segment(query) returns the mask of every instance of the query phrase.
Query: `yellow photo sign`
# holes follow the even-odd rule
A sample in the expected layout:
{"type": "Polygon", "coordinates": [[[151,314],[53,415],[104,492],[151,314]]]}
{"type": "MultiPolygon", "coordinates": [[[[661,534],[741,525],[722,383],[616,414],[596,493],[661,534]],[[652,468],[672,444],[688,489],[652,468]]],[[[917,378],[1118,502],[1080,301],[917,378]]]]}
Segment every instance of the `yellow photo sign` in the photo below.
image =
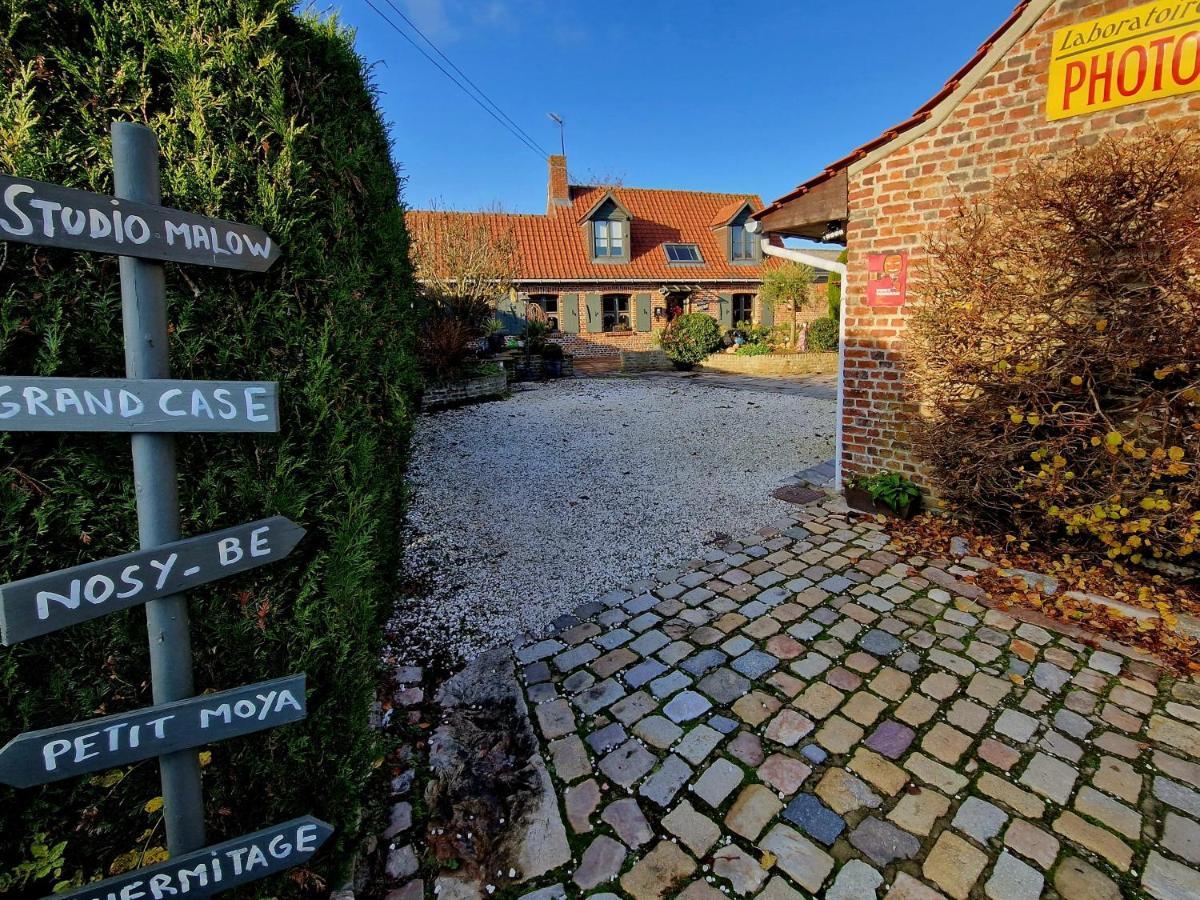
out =
{"type": "Polygon", "coordinates": [[[1055,32],[1051,58],[1047,109],[1049,120],[1057,120],[1170,96],[1200,91],[1200,0],[1174,0],[1170,2],[1151,2],[1081,24],[1067,26],[1055,32]]]}

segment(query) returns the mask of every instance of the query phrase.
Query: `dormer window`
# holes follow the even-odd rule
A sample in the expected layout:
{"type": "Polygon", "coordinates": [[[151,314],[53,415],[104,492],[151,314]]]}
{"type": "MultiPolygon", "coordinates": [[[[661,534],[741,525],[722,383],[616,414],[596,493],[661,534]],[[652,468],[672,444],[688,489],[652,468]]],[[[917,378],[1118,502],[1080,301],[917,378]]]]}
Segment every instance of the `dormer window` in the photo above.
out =
{"type": "Polygon", "coordinates": [[[744,221],[732,224],[729,229],[730,239],[730,260],[737,262],[751,262],[757,260],[758,244],[755,236],[747,230],[744,221]]]}
{"type": "Polygon", "coordinates": [[[630,225],[632,216],[628,209],[609,191],[600,198],[579,221],[582,226],[592,262],[597,263],[628,263],[630,259],[630,225]]]}
{"type": "Polygon", "coordinates": [[[610,258],[620,258],[625,256],[624,221],[619,219],[600,219],[593,222],[593,236],[594,256],[599,259],[610,258]]]}

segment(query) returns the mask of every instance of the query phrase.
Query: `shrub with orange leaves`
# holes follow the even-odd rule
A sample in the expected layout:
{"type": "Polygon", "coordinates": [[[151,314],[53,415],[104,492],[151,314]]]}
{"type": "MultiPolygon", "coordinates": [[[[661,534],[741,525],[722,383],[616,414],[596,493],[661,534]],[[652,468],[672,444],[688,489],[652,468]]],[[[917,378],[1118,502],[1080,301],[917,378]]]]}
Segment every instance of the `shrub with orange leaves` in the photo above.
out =
{"type": "Polygon", "coordinates": [[[944,497],[979,517],[1019,529],[1023,536],[1055,538],[1067,533],[1119,560],[1185,560],[1200,551],[1200,145],[1196,137],[1150,130],[1125,140],[1107,139],[1051,159],[1032,161],[982,201],[962,204],[944,230],[930,241],[928,261],[915,280],[920,303],[912,329],[912,377],[923,423],[913,431],[918,447],[944,497]]]}

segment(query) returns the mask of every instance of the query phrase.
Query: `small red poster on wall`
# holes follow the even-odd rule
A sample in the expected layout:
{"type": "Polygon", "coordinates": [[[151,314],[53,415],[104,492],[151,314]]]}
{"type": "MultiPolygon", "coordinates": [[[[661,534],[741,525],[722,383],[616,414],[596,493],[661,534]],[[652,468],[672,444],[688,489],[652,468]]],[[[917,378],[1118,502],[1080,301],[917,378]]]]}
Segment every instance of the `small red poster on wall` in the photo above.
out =
{"type": "Polygon", "coordinates": [[[868,259],[868,278],[866,304],[870,306],[891,307],[904,306],[906,299],[908,256],[907,250],[888,253],[870,253],[868,259]]]}

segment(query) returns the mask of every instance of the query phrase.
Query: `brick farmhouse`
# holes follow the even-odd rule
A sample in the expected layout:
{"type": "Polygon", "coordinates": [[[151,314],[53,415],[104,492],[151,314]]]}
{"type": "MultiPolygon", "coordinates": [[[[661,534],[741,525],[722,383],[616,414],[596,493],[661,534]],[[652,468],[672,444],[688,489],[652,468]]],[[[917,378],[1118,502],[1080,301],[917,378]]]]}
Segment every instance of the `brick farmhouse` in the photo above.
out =
{"type": "Polygon", "coordinates": [[[922,473],[906,435],[920,420],[905,383],[905,336],[914,298],[906,296],[901,279],[921,265],[926,239],[945,222],[961,198],[987,192],[1029,158],[1042,157],[1153,124],[1170,128],[1197,128],[1200,92],[1200,4],[1183,0],[1139,4],[1123,0],[1025,0],[932,99],[900,123],[753,215],[761,233],[774,241],[785,235],[819,240],[831,227],[844,228],[848,257],[842,304],[843,327],[838,430],[838,475],[894,469],[921,481],[922,473]]]}
{"type": "MultiPolygon", "coordinates": [[[[411,211],[406,215],[414,232],[431,217],[464,217],[496,234],[509,236],[516,248],[515,291],[498,301],[499,316],[509,334],[521,334],[530,305],[541,307],[553,329],[551,338],[574,356],[576,371],[606,371],[643,366],[657,346],[657,334],[676,316],[685,312],[706,312],[728,329],[737,324],[790,325],[789,310],[773,309],[758,296],[765,271],[782,263],[762,252],[761,240],[748,232],[744,225],[764,205],[756,195],[569,184],[565,156],[550,156],[546,212],[542,214],[411,211]]],[[[826,314],[824,272],[815,274],[812,303],[795,313],[797,327],[826,314]]]]}

